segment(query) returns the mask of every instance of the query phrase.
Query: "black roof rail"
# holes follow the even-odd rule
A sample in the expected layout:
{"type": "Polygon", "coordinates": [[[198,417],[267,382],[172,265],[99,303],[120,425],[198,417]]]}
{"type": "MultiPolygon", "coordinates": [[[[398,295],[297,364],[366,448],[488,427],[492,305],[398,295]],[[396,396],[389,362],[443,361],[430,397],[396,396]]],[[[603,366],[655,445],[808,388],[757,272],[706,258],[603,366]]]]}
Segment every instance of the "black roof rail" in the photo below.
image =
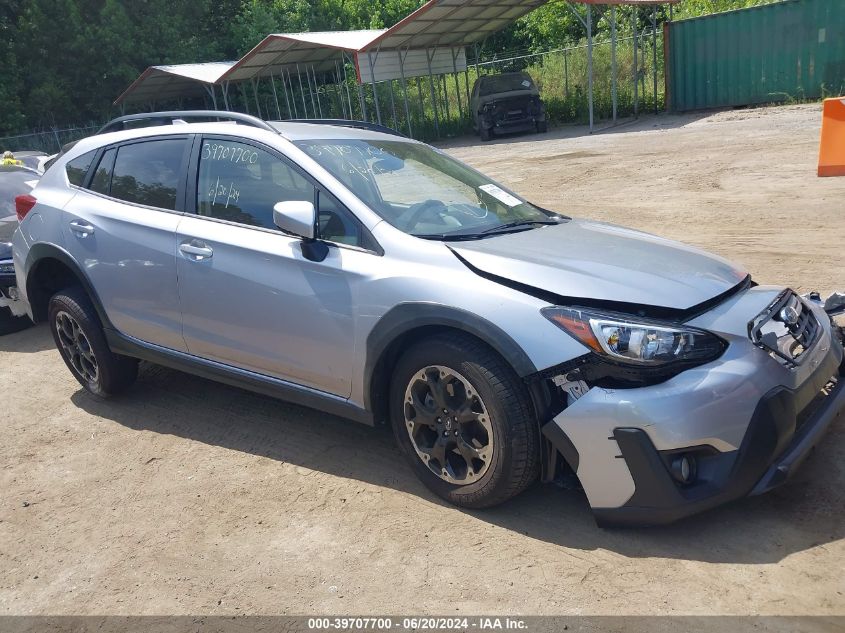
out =
{"type": "Polygon", "coordinates": [[[407,136],[396,130],[379,124],[363,121],[340,119],[289,119],[281,122],[320,124],[361,129],[383,133],[407,138],[407,136]]]}
{"type": "Polygon", "coordinates": [[[277,133],[278,131],[265,121],[255,116],[237,112],[211,110],[207,111],[201,110],[192,110],[190,111],[168,111],[132,114],[119,117],[107,122],[96,134],[100,134],[128,129],[126,124],[138,121],[149,121],[149,125],[137,127],[146,127],[158,125],[172,125],[175,121],[182,120],[188,122],[189,119],[215,120],[232,121],[260,128],[277,133]]]}

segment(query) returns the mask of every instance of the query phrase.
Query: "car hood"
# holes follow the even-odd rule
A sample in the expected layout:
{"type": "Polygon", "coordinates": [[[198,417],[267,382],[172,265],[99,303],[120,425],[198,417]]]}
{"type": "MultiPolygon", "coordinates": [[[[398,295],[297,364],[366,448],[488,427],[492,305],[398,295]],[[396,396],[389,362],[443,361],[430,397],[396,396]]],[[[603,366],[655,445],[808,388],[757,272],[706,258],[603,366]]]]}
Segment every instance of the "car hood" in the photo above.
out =
{"type": "Polygon", "coordinates": [[[570,299],[619,302],[684,310],[705,302],[733,288],[746,277],[747,273],[724,259],[683,244],[637,231],[608,224],[581,220],[572,221],[474,241],[450,243],[450,247],[472,267],[481,272],[570,299]]]}

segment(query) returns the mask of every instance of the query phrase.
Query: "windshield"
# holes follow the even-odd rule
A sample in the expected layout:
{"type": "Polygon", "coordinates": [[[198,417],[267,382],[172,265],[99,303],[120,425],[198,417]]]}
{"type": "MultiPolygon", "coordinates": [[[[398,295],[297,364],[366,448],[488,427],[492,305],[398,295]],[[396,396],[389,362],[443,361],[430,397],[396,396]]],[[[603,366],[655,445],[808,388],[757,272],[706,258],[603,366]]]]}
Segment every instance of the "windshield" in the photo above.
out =
{"type": "Polygon", "coordinates": [[[529,76],[523,73],[514,73],[510,74],[485,76],[479,80],[481,83],[479,91],[479,96],[484,96],[513,91],[530,90],[534,88],[533,82],[529,76]]]}
{"type": "Polygon", "coordinates": [[[534,206],[469,167],[426,145],[400,141],[320,140],[296,141],[298,145],[390,224],[414,236],[441,239],[469,239],[508,230],[525,230],[539,223],[557,223],[564,218],[534,206]]]}

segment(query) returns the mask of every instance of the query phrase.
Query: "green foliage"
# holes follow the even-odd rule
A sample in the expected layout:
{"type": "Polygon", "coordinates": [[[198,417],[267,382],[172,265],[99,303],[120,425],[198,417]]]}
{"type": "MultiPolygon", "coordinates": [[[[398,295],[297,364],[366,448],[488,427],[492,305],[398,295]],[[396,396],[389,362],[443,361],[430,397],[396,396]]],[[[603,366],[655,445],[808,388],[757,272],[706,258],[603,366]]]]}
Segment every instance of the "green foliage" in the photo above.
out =
{"type": "MultiPolygon", "coordinates": [[[[0,0],[0,104],[0,137],[29,128],[50,128],[73,122],[102,121],[115,114],[110,103],[149,65],[238,59],[271,32],[286,32],[382,28],[393,24],[421,5],[424,0],[235,0],[0,0]]],[[[563,0],[552,0],[507,29],[482,42],[479,53],[484,60],[515,51],[536,52],[581,43],[585,36],[583,25],[563,0]]],[[[684,0],[675,10],[676,18],[755,5],[775,0],[684,0]]],[[[595,31],[598,40],[607,39],[609,9],[605,5],[593,9],[595,31]]],[[[562,112],[572,110],[575,97],[562,95],[552,99],[552,106],[562,112]]],[[[619,8],[619,21],[630,29],[632,9],[619,8]]],[[[650,21],[647,8],[637,12],[637,26],[644,29],[650,21]]],[[[537,66],[538,82],[547,74],[550,82],[556,74],[537,66]]],[[[456,94],[451,95],[452,112],[457,112],[456,94]]],[[[243,95],[235,89],[233,99],[243,103],[243,95]]],[[[668,10],[661,6],[659,20],[667,18],[668,10]]],[[[368,97],[369,108],[373,107],[371,90],[368,97]]],[[[264,92],[264,108],[270,95],[264,92]]]]}

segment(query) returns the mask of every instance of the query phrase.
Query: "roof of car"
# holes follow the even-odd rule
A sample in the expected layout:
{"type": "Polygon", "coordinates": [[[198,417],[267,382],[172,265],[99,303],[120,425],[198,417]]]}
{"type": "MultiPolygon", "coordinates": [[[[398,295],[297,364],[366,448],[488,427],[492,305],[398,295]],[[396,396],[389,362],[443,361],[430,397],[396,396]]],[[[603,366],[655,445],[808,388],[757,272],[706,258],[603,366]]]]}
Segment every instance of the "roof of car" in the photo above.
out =
{"type": "Polygon", "coordinates": [[[405,141],[409,142],[413,140],[398,135],[372,130],[346,126],[326,124],[283,121],[268,121],[268,123],[279,131],[281,135],[291,141],[310,140],[368,140],[391,141],[405,141]]]}
{"type": "MultiPolygon", "coordinates": [[[[165,134],[221,133],[234,134],[250,138],[258,138],[273,133],[269,130],[231,121],[192,122],[149,126],[100,134],[88,137],[79,141],[73,155],[107,144],[165,134]]],[[[343,125],[333,125],[326,123],[313,123],[285,121],[266,121],[282,138],[291,141],[324,140],[348,140],[418,142],[399,135],[343,125]]]]}

